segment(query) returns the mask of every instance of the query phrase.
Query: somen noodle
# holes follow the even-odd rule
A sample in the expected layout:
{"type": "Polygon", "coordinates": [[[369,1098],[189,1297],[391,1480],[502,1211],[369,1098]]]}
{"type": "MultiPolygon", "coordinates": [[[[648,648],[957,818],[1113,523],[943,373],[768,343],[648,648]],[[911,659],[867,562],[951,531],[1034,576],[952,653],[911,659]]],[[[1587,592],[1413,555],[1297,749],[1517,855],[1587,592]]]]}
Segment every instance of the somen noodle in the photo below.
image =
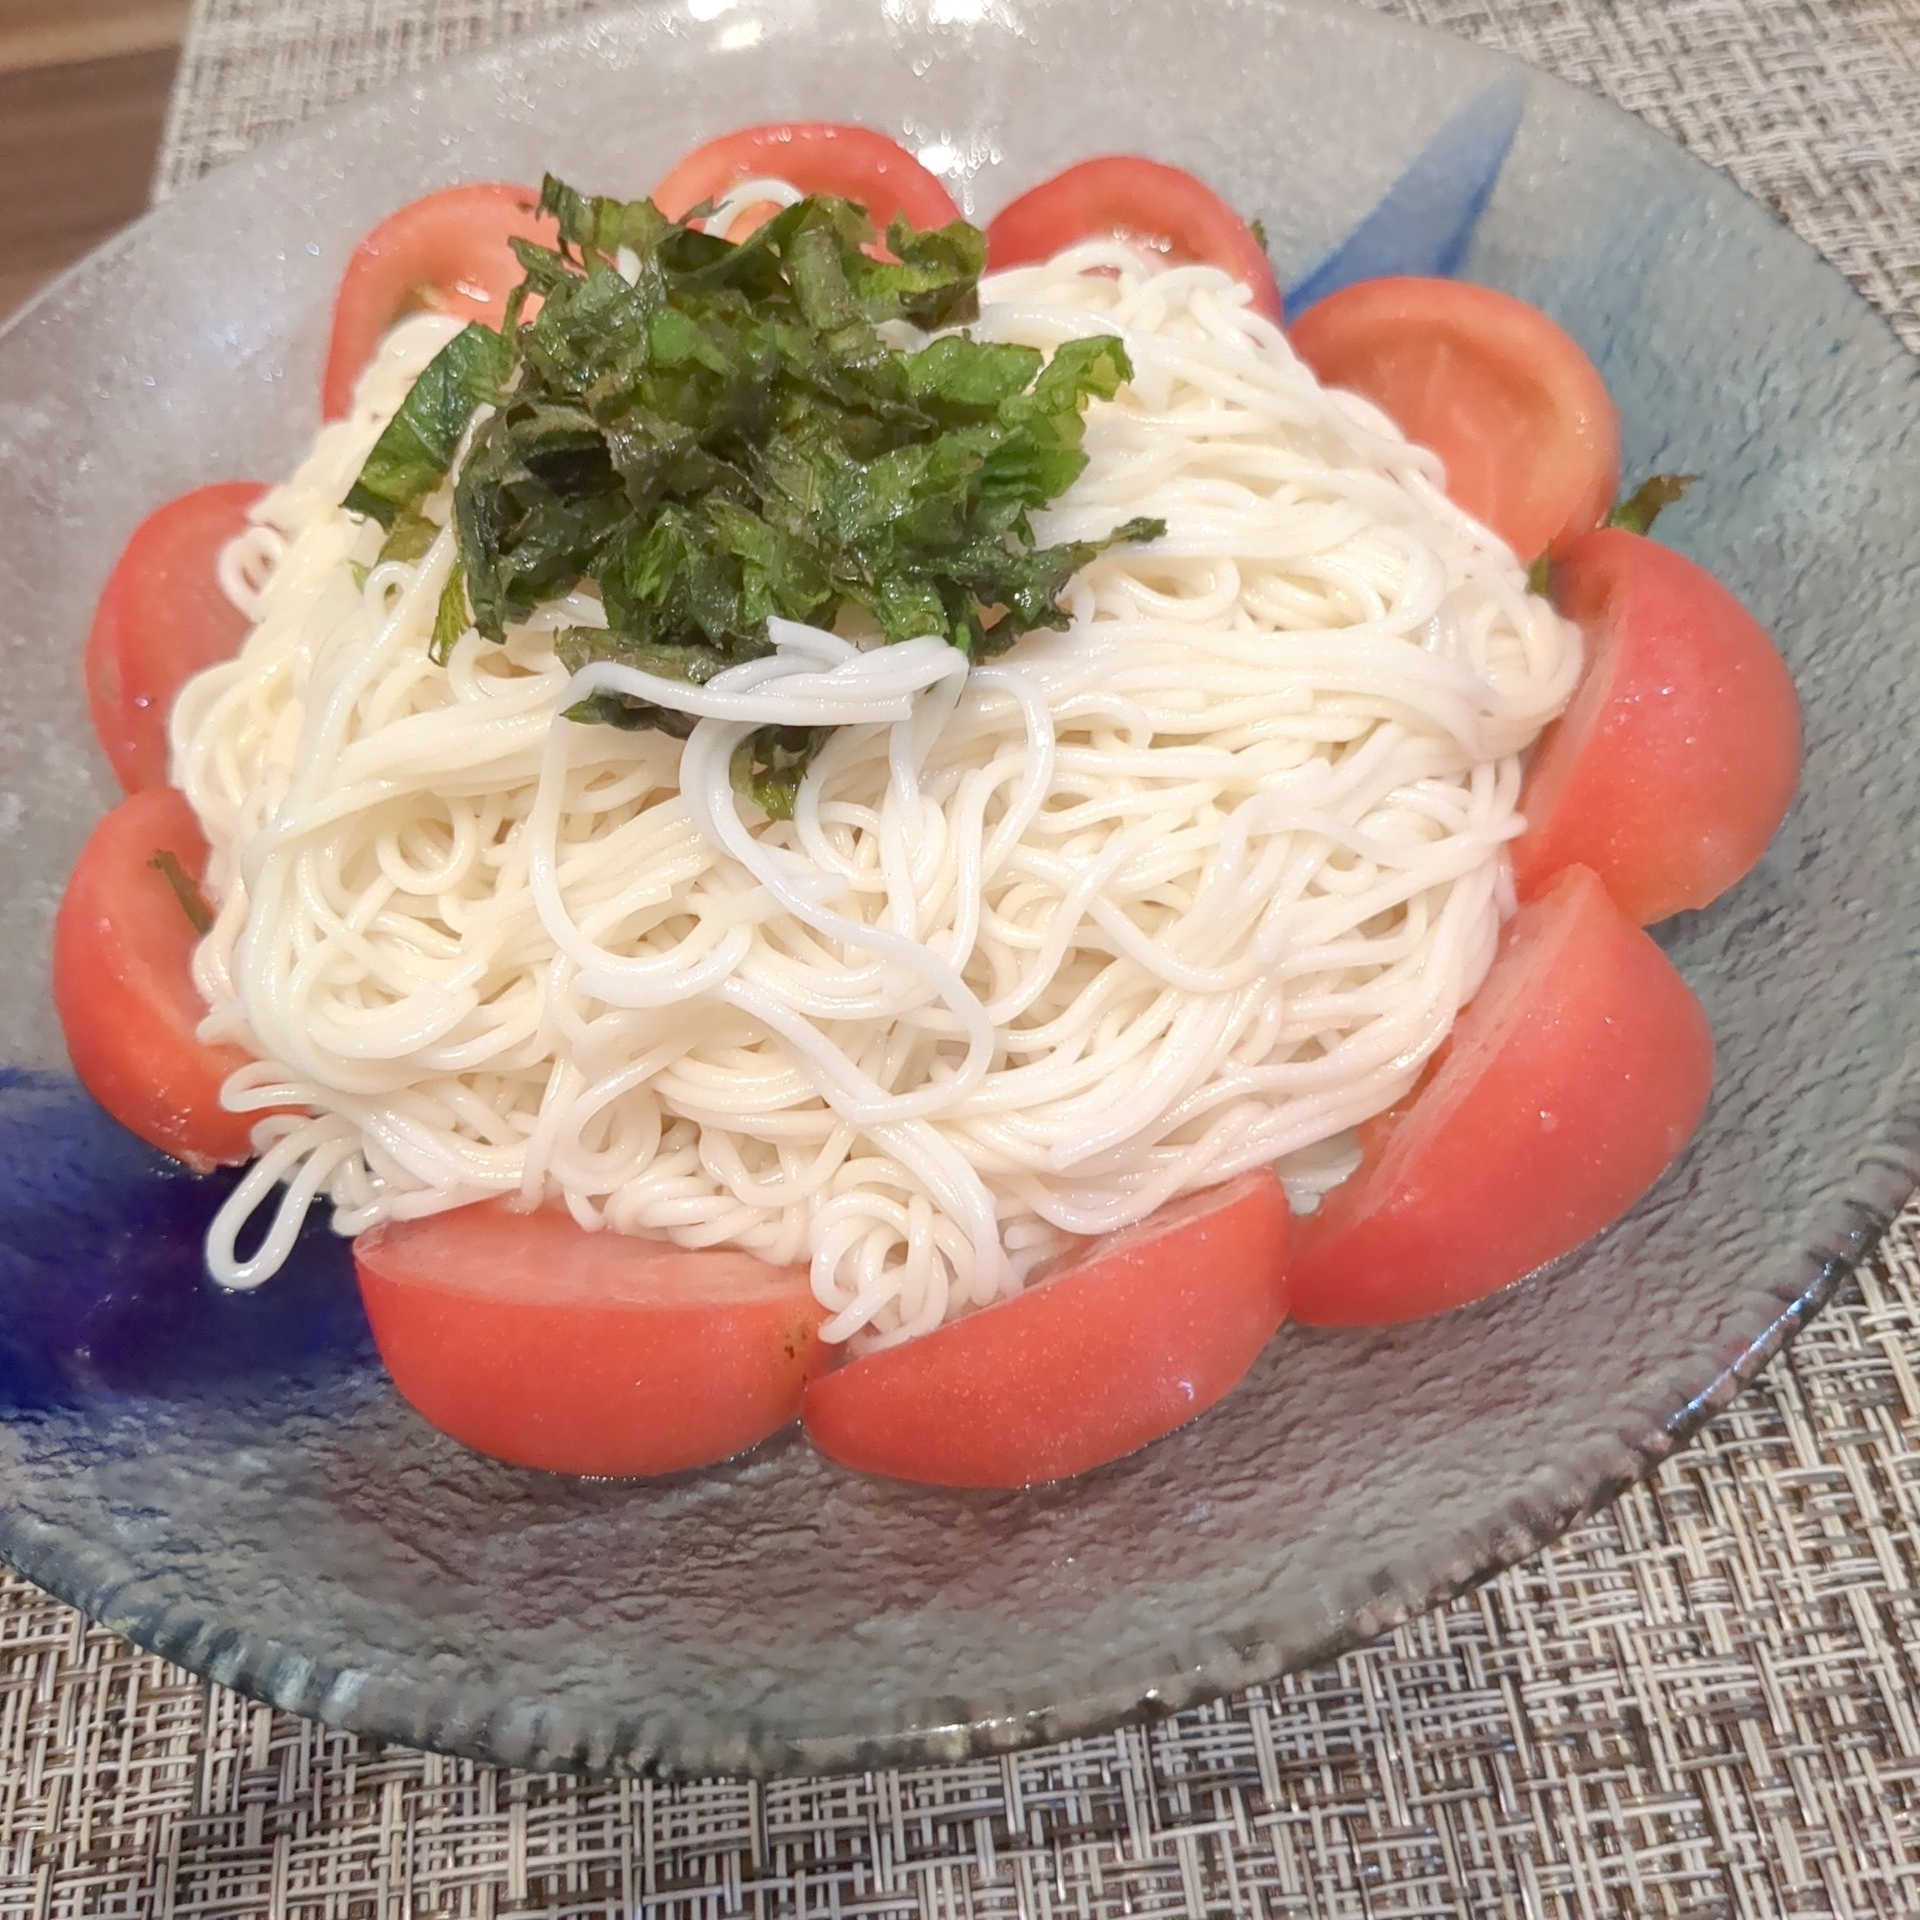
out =
{"type": "Polygon", "coordinates": [[[282,1262],[310,1201],[324,1193],[344,1234],[506,1193],[565,1205],[582,1224],[809,1264],[830,1340],[905,1338],[1015,1290],[1061,1240],[1133,1223],[1176,1194],[1275,1161],[1302,1204],[1344,1169],[1351,1128],[1404,1096],[1489,966],[1508,893],[1503,845],[1518,832],[1519,755],[1573,688],[1579,645],[1500,542],[1443,497],[1438,463],[1361,400],[1323,390],[1232,280],[1207,266],[1159,270],[1101,244],[985,281],[976,337],[1051,349],[1080,334],[1119,334],[1135,377],[1088,413],[1088,470],[1035,525],[1040,542],[1098,538],[1137,514],[1165,520],[1164,538],[1105,552],[1072,581],[1066,631],[1033,633],[983,667],[934,638],[886,647],[776,621],[773,654],[693,687],[602,662],[573,679],[555,657],[555,631],[605,621],[589,592],[544,609],[498,646],[469,631],[442,668],[428,647],[455,540],[446,529],[419,560],[377,562],[381,530],[339,506],[378,430],[456,323],[421,315],[392,333],[357,397],[222,561],[227,590],[257,623],[240,656],[190,683],[171,719],[175,776],[207,830],[217,921],[195,960],[208,1037],[237,1042],[256,1058],[227,1083],[227,1105],[256,1113],[259,1159],[220,1212],[209,1245],[217,1279],[253,1286],[282,1262]],[[762,724],[833,727],[787,822],[769,822],[733,790],[734,748],[762,724]],[[700,716],[688,740],[572,723],[561,711],[598,685],[700,716]],[[243,1258],[235,1241],[280,1182],[287,1185],[262,1244],[243,1258]]]}

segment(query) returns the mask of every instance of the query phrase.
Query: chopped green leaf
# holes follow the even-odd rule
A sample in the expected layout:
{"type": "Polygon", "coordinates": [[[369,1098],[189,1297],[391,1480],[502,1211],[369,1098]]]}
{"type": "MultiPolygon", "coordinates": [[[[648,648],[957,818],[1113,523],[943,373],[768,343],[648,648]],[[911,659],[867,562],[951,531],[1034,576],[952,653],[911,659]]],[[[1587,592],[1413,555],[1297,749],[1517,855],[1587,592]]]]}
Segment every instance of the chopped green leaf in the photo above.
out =
{"type": "Polygon", "coordinates": [[[905,370],[910,393],[922,406],[936,406],[968,419],[992,419],[1002,404],[1027,390],[1041,370],[1044,358],[1038,350],[1017,345],[986,345],[961,335],[946,335],[906,359],[905,370]]]}
{"type": "Polygon", "coordinates": [[[401,509],[394,519],[378,554],[378,562],[398,561],[413,562],[425,556],[442,529],[414,506],[401,509]]]}
{"type": "Polygon", "coordinates": [[[612,690],[600,689],[563,709],[563,717],[576,723],[608,725],[624,731],[655,731],[682,740],[690,734],[694,723],[689,717],[675,710],[625,696],[612,690]]]}
{"type": "Polygon", "coordinates": [[[556,218],[563,242],[584,254],[590,251],[611,258],[623,247],[644,258],[653,255],[675,226],[647,200],[623,202],[600,196],[582,195],[549,173],[543,181],[539,212],[556,218]]]}
{"type": "Polygon", "coordinates": [[[734,788],[774,820],[789,820],[807,767],[825,740],[827,729],[766,726],[755,731],[736,751],[730,772],[734,788]]]}
{"type": "Polygon", "coordinates": [[[165,879],[196,934],[203,938],[212,930],[213,915],[198,884],[186,870],[176,854],[162,848],[147,861],[149,869],[159,872],[165,879]]]}
{"type": "Polygon", "coordinates": [[[963,221],[923,232],[913,230],[903,218],[895,218],[886,237],[893,260],[877,260],[861,251],[849,261],[850,284],[866,316],[873,321],[901,319],[927,330],[963,324],[978,314],[977,283],[985,263],[985,233],[963,221]]]}
{"type": "MultiPolygon", "coordinates": [[[[665,678],[700,687],[732,662],[710,647],[661,645],[634,641],[607,629],[571,628],[557,636],[555,651],[570,675],[597,661],[612,661],[665,678]]],[[[683,739],[692,732],[695,717],[613,689],[599,689],[565,709],[565,717],[579,722],[608,724],[628,730],[652,728],[683,739]]]]}
{"type": "Polygon", "coordinates": [[[1690,474],[1657,474],[1649,478],[1619,504],[1609,516],[1605,525],[1644,535],[1648,533],[1660,513],[1682,497],[1700,476],[1690,474]]]}
{"type": "Polygon", "coordinates": [[[1121,342],[1111,336],[1090,336],[1067,341],[1052,356],[1037,380],[1025,410],[1064,422],[1071,418],[1073,437],[1077,443],[1083,428],[1080,412],[1081,402],[1090,397],[1110,401],[1134,370],[1121,342]]]}
{"type": "MultiPolygon", "coordinates": [[[[738,245],[665,218],[652,204],[586,196],[549,177],[540,203],[560,228],[557,248],[514,242],[525,277],[501,335],[471,327],[437,357],[375,449],[348,503],[390,528],[386,554],[409,556],[433,535],[419,503],[445,476],[478,403],[492,406],[459,467],[452,504],[459,563],[442,597],[433,646],[443,660],[469,625],[496,642],[539,606],[583,586],[597,591],[609,625],[561,635],[562,661],[616,660],[695,684],[768,651],[770,618],[873,626],[887,642],[936,635],[976,658],[1002,650],[1029,629],[1065,625],[1058,598],[1074,572],[1114,541],[1158,538],[1161,523],[1135,520],[1103,540],[1037,547],[1029,520],[1084,471],[1084,409],[1132,376],[1118,339],[1070,340],[1053,355],[949,333],[917,349],[896,347],[885,327],[955,328],[976,315],[985,236],[963,221],[922,233],[896,220],[877,259],[869,216],[850,202],[814,195],[783,209],[738,245]]],[[[737,771],[742,792],[783,818],[823,733],[761,728],[737,771]]],[[[570,709],[573,718],[685,735],[694,723],[678,711],[602,689],[570,709]]]]}
{"type": "Polygon", "coordinates": [[[413,507],[445,479],[475,409],[492,395],[510,375],[512,350],[509,338],[475,322],[467,327],[436,354],[416,380],[404,403],[382,432],[343,503],[350,512],[370,517],[391,530],[401,513],[413,507]]]}
{"type": "Polygon", "coordinates": [[[1550,554],[1544,551],[1531,562],[1527,572],[1527,588],[1529,592],[1541,597],[1548,597],[1551,580],[1551,567],[1550,554]]]}
{"type": "Polygon", "coordinates": [[[435,663],[445,666],[454,648],[472,623],[469,614],[463,566],[456,560],[447,578],[438,601],[431,645],[431,656],[435,663]]]}
{"type": "Polygon", "coordinates": [[[651,646],[625,638],[608,629],[575,627],[563,630],[556,638],[556,654],[571,675],[598,661],[611,661],[665,678],[682,680],[693,686],[702,686],[732,663],[713,649],[696,646],[651,646]]]}

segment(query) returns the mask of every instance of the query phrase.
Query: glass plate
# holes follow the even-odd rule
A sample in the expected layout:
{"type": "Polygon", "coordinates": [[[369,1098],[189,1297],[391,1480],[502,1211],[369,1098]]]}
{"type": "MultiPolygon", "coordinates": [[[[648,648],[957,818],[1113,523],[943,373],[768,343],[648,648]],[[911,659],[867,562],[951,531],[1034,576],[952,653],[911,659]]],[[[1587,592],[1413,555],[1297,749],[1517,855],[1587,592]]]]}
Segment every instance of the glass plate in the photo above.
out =
{"type": "Polygon", "coordinates": [[[339,111],[211,178],[94,254],[0,334],[0,898],[11,961],[0,984],[0,1550],[27,1574],[139,1643],[278,1705],[382,1736],[519,1765],[693,1771],[852,1768],[1013,1748],[1180,1706],[1352,1645],[1523,1555],[1646,1469],[1729,1397],[1818,1304],[1914,1180],[1920,684],[1912,638],[1920,543],[1917,365],[1829,268],[1727,183],[1628,117],[1491,54],[1357,10],[1090,0],[683,0],[491,53],[339,111]],[[486,1462],[441,1439],[399,1405],[372,1356],[343,1245],[311,1229],[295,1270],[254,1298],[220,1298],[201,1277],[197,1240],[221,1188],[163,1165],[94,1112],[68,1076],[46,996],[47,928],[71,859],[113,791],[84,717],[77,663],[92,601],[125,534],[153,504],[207,480],[285,472],[311,432],[332,289],[355,237],[406,198],[461,177],[536,178],[546,166],[602,191],[642,192],[693,142],[779,115],[855,119],[902,135],[982,214],[1073,158],[1124,147],[1190,166],[1265,223],[1292,303],[1371,271],[1456,271],[1543,304],[1594,354],[1624,410],[1628,473],[1680,469],[1706,476],[1661,528],[1753,606],[1792,658],[1807,708],[1808,764],[1797,809],[1761,867],[1721,904],[1662,932],[1719,1037],[1719,1086],[1700,1136],[1645,1204],[1554,1272],[1445,1322],[1388,1331],[1283,1331],[1245,1386],[1196,1425],[1070,1487],[963,1497],[855,1479],[786,1439],[735,1465],[661,1484],[575,1484],[486,1462]]]}

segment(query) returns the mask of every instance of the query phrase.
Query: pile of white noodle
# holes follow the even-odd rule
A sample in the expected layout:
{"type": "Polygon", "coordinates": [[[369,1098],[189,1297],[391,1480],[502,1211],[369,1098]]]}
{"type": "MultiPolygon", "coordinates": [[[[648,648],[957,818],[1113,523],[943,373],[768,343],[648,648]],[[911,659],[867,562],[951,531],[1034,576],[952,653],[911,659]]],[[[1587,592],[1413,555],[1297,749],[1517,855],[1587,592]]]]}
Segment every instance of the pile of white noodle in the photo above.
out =
{"type": "Polygon", "coordinates": [[[258,1159],[213,1226],[210,1265],[225,1285],[253,1286],[280,1264],[312,1198],[325,1193],[343,1234],[501,1194],[566,1205],[582,1224],[809,1263],[831,1340],[909,1337],[1010,1292],[1067,1234],[1097,1234],[1141,1218],[1171,1196],[1273,1160],[1301,1199],[1343,1172],[1347,1130],[1402,1096],[1486,971],[1502,916],[1522,750],[1571,692],[1578,644],[1498,541],[1444,500],[1437,463],[1362,402],[1322,390],[1231,281],[1207,267],[1152,272],[1120,249],[1093,247],[986,282],[978,336],[1050,348],[1079,333],[1118,332],[1136,368],[1131,388],[1089,410],[1087,473],[1036,527],[1043,542],[1098,536],[1139,513],[1165,519],[1166,538],[1101,557],[1069,589],[1070,630],[1035,634],[979,670],[934,640],[867,650],[803,627],[776,630],[777,654],[693,690],[603,665],[570,685],[551,634],[603,616],[579,593],[494,645],[469,632],[442,669],[427,649],[453,536],[415,563],[374,564],[381,532],[338,506],[379,428],[452,324],[421,316],[391,335],[357,399],[223,558],[226,588],[257,623],[240,656],[191,682],[171,719],[175,775],[207,830],[217,922],[195,961],[209,1038],[237,1042],[257,1060],[228,1081],[227,1105],[255,1112],[258,1159]],[[786,824],[768,823],[728,786],[733,744],[768,722],[839,723],[786,824]],[[560,719],[588,684],[625,686],[705,715],[687,743],[560,719]],[[242,1259],[235,1237],[281,1181],[287,1188],[262,1245],[242,1259]]]}

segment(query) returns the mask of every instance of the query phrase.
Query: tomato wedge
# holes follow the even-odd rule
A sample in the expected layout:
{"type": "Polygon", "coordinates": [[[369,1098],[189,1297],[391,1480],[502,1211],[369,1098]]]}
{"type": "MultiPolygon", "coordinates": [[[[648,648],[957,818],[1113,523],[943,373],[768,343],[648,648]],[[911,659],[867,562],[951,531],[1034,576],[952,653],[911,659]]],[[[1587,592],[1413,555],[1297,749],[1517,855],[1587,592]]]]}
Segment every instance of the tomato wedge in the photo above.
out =
{"type": "Polygon", "coordinates": [[[1013,200],[987,227],[989,271],[997,271],[1048,259],[1083,240],[1112,236],[1172,263],[1203,263],[1218,266],[1252,290],[1255,308],[1277,323],[1282,319],[1281,297],[1268,255],[1249,224],[1209,187],[1182,169],[1134,156],[1114,155],[1090,159],[1068,168],[1013,200]]]}
{"type": "Polygon", "coordinates": [[[219,583],[216,564],[223,545],[246,529],[248,512],[267,489],[254,482],[230,482],[200,488],[163,505],[138,527],[117,561],[98,602],[85,652],[84,675],[92,722],[122,788],[129,793],[164,784],[168,773],[167,717],[182,684],[205,667],[233,656],[248,632],[249,620],[228,600],[219,583]]]}
{"type": "Polygon", "coordinates": [[[1499,535],[1524,563],[1564,548],[1605,519],[1618,490],[1621,457],[1618,413],[1599,374],[1577,342],[1543,312],[1521,300],[1485,287],[1445,279],[1387,278],[1349,286],[1310,307],[1288,329],[1295,351],[1325,385],[1357,392],[1383,409],[1411,440],[1438,453],[1445,465],[1448,497],[1499,535]]]}
{"type": "Polygon", "coordinates": [[[1539,892],[1563,866],[1577,863],[1594,869],[1623,910],[1643,925],[1711,902],[1746,874],[1762,855],[1790,805],[1801,761],[1800,713],[1792,678],[1768,635],[1731,593],[1702,568],[1649,538],[1620,529],[1603,529],[1577,542],[1553,571],[1554,600],[1583,630],[1589,652],[1583,678],[1568,709],[1535,746],[1520,804],[1529,828],[1512,849],[1516,883],[1523,895],[1539,892]]]}
{"type": "Polygon", "coordinates": [[[913,1341],[862,1357],[809,1383],[802,1414],[811,1439],[829,1457],[859,1470],[927,1484],[1010,1488],[1064,1478],[1125,1455],[1194,1418],[1237,1384],[1286,1315],[1289,1210],[1278,1178],[1263,1168],[1171,1204],[1135,1228],[1102,1238],[1020,1294],[913,1341]]]}
{"type": "Polygon", "coordinates": [[[130,796],[98,823],[80,855],[54,922],[53,999],[76,1072],[89,1093],[118,1121],[145,1141],[198,1171],[251,1157],[250,1128],[260,1116],[229,1113],[220,1106],[220,1085],[248,1057],[236,1047],[203,1045],[194,1034],[206,1011],[192,982],[191,961],[200,936],[168,878],[150,863],[168,852],[196,885],[204,872],[208,849],[191,808],[179,792],[157,785],[130,796]]]}
{"type": "Polygon", "coordinates": [[[469,1447],[515,1464],[571,1474],[616,1477],[656,1475],[720,1461],[763,1440],[797,1416],[806,1377],[818,1361],[821,1312],[804,1268],[781,1269],[735,1250],[688,1251],[665,1242],[581,1228],[562,1210],[519,1211],[494,1202],[373,1229],[353,1242],[356,1268],[376,1343],[399,1392],[429,1422],[469,1447]]]}
{"type": "Polygon", "coordinates": [[[1713,1050],[1705,1012],[1660,949],[1617,907],[1591,871],[1571,866],[1507,924],[1492,972],[1457,1021],[1447,1052],[1359,1171],[1302,1224],[1292,1275],[1294,1316],[1312,1324],[1384,1323],[1426,1317],[1490,1294],[1576,1247],[1626,1212],[1684,1147],[1704,1111],[1712,1082],[1713,1050]]]}
{"type": "MultiPolygon", "coordinates": [[[[651,198],[665,215],[676,220],[704,201],[717,201],[744,180],[781,180],[804,194],[821,193],[852,201],[867,209],[880,236],[901,215],[917,230],[937,228],[960,218],[959,208],[942,182],[896,141],[863,127],[826,122],[785,122],[747,127],[700,146],[683,158],[656,187],[651,198]]],[[[737,239],[775,211],[770,202],[754,221],[736,220],[728,236],[737,239]]]]}
{"type": "Polygon", "coordinates": [[[524,276],[508,242],[515,237],[551,245],[557,238],[556,222],[537,217],[538,190],[501,182],[455,186],[423,197],[400,209],[369,232],[353,253],[337,295],[322,391],[323,416],[331,421],[350,411],[355,386],[385,333],[408,312],[431,309],[498,327],[508,296],[524,276]]]}

